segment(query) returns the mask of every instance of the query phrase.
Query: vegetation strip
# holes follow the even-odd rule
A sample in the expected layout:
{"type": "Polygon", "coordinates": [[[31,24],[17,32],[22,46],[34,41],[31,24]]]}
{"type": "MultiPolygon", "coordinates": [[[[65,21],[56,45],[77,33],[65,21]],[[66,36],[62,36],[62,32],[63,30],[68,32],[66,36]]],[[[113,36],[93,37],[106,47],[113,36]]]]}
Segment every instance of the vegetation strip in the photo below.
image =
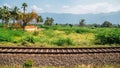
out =
{"type": "Polygon", "coordinates": [[[17,54],[15,53],[19,54],[17,53],[28,54],[75,54],[90,53],[120,53],[120,47],[95,47],[91,48],[93,47],[90,47],[86,48],[88,47],[84,48],[86,47],[82,48],[39,48],[25,47],[0,47],[0,53],[13,53],[17,54]]]}

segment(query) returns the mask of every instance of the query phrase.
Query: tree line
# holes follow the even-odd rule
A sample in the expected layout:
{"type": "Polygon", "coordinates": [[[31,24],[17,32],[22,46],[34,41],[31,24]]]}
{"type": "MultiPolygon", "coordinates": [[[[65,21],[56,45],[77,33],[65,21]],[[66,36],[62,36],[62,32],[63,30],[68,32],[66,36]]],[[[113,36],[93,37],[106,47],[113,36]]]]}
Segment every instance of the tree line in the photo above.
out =
{"type": "Polygon", "coordinates": [[[79,26],[83,26],[81,27],[85,26],[98,27],[119,27],[120,29],[120,24],[112,24],[111,22],[107,21],[105,21],[101,24],[95,24],[97,23],[93,24],[86,24],[85,19],[81,19],[79,23],[79,26]]]}
{"type": "MultiPolygon", "coordinates": [[[[23,3],[22,6],[21,4],[23,12],[19,10],[21,9],[16,6],[12,7],[14,8],[10,8],[6,6],[4,6],[0,7],[0,19],[2,22],[2,24],[6,24],[4,26],[5,28],[12,27],[18,27],[23,28],[27,25],[32,25],[29,23],[33,21],[34,20],[35,20],[35,24],[39,23],[40,21],[42,24],[43,20],[42,16],[39,15],[35,12],[34,11],[30,12],[26,12],[27,7],[28,7],[27,3],[23,3]],[[10,23],[12,20],[12,26],[10,23]]],[[[54,19],[49,17],[47,17],[44,24],[47,25],[51,25],[53,23],[54,19]]]]}
{"type": "Polygon", "coordinates": [[[56,23],[55,25],[70,26],[70,27],[74,26],[85,27],[110,27],[108,28],[113,27],[120,28],[120,24],[112,24],[111,22],[107,21],[105,21],[101,24],[97,24],[95,23],[91,24],[87,24],[85,21],[85,19],[80,19],[79,23],[77,24],[70,24],[68,23],[64,24],[60,24],[56,23]]]}

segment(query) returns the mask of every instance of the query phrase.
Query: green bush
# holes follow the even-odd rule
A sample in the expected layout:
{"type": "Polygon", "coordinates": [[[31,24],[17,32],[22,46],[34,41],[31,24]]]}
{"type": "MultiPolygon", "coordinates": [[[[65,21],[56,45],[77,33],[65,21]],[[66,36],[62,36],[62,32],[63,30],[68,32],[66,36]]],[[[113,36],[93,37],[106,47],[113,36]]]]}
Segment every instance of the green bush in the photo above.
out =
{"type": "Polygon", "coordinates": [[[33,36],[27,36],[25,39],[25,41],[32,43],[35,43],[35,40],[33,36]]]}
{"type": "Polygon", "coordinates": [[[33,34],[34,36],[38,36],[39,35],[39,31],[34,31],[33,34]]]}
{"type": "Polygon", "coordinates": [[[45,36],[49,38],[51,38],[55,36],[54,32],[53,34],[54,30],[50,29],[46,30],[44,30],[42,31],[45,36]]]}
{"type": "Polygon", "coordinates": [[[25,32],[22,30],[10,30],[10,34],[12,34],[14,36],[19,36],[19,37],[23,35],[25,32]]]}
{"type": "Polygon", "coordinates": [[[28,43],[26,42],[33,43],[33,45],[36,41],[34,37],[32,36],[26,36],[26,37],[21,39],[22,45],[26,45],[28,43]]]}
{"type": "Polygon", "coordinates": [[[78,28],[80,29],[75,29],[75,32],[78,33],[87,33],[91,31],[87,29],[89,28],[78,28]]]}
{"type": "Polygon", "coordinates": [[[54,43],[59,46],[69,45],[73,45],[73,43],[71,39],[67,38],[65,39],[61,38],[59,39],[54,43]]]}
{"type": "Polygon", "coordinates": [[[55,30],[56,30],[62,27],[58,25],[52,25],[52,26],[48,28],[55,30]]]}
{"type": "Polygon", "coordinates": [[[6,42],[12,42],[14,40],[12,35],[6,34],[1,34],[0,37],[0,41],[3,42],[3,41],[6,42]]]}
{"type": "Polygon", "coordinates": [[[3,25],[0,21],[0,29],[1,27],[2,29],[3,25]]]}
{"type": "Polygon", "coordinates": [[[3,42],[15,42],[13,41],[17,42],[15,38],[16,37],[22,37],[20,36],[24,35],[24,31],[22,30],[10,30],[4,29],[0,29],[0,41],[3,42]]]}
{"type": "Polygon", "coordinates": [[[33,62],[32,60],[28,60],[24,62],[23,67],[26,68],[32,68],[33,62]]]}
{"type": "Polygon", "coordinates": [[[41,25],[37,26],[40,28],[49,29],[50,26],[41,25]]]}
{"type": "Polygon", "coordinates": [[[96,43],[101,44],[120,44],[120,29],[112,29],[108,30],[102,31],[96,35],[96,43]]]}

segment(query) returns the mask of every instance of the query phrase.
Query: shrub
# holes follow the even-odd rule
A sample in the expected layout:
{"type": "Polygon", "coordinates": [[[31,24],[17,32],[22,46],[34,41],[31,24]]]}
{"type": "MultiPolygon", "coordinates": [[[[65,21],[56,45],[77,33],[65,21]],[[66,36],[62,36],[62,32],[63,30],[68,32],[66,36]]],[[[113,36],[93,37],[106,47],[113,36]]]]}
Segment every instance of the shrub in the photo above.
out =
{"type": "Polygon", "coordinates": [[[44,30],[42,31],[45,36],[51,38],[55,36],[56,35],[52,32],[55,32],[51,29],[47,29],[49,30],[44,30]]]}
{"type": "Polygon", "coordinates": [[[24,31],[22,30],[11,30],[10,33],[11,34],[14,36],[19,36],[19,37],[23,35],[24,33],[24,31]]]}
{"type": "Polygon", "coordinates": [[[33,34],[34,36],[38,36],[39,35],[39,31],[34,31],[33,34]]]}
{"type": "Polygon", "coordinates": [[[4,26],[3,25],[0,21],[0,28],[4,26]]]}
{"type": "Polygon", "coordinates": [[[21,39],[22,44],[26,44],[26,42],[29,42],[34,44],[35,42],[35,38],[32,36],[26,36],[26,37],[21,39]]]}
{"type": "Polygon", "coordinates": [[[40,25],[39,24],[39,28],[49,29],[50,26],[40,25]]]}
{"type": "Polygon", "coordinates": [[[67,38],[65,39],[61,38],[59,39],[54,43],[59,46],[68,45],[73,45],[73,43],[71,39],[67,38]]]}
{"type": "Polygon", "coordinates": [[[32,60],[28,60],[24,62],[23,67],[26,68],[32,68],[33,62],[32,60]]]}
{"type": "Polygon", "coordinates": [[[112,29],[110,30],[106,30],[101,32],[96,35],[96,43],[103,44],[120,44],[120,30],[118,29],[112,29]]]}
{"type": "Polygon", "coordinates": [[[20,37],[24,35],[24,31],[22,30],[10,30],[4,29],[0,29],[0,41],[3,42],[15,42],[15,43],[19,41],[20,40],[16,40],[15,37],[20,37]]]}
{"type": "Polygon", "coordinates": [[[0,38],[1,43],[3,41],[8,42],[12,42],[13,40],[13,36],[12,36],[8,34],[2,34],[1,33],[0,38]]]}
{"type": "Polygon", "coordinates": [[[22,46],[26,46],[27,47],[28,46],[28,42],[26,41],[22,41],[21,44],[22,46]]]}
{"type": "Polygon", "coordinates": [[[27,41],[31,43],[35,43],[35,40],[33,36],[27,36],[26,38],[26,42],[27,41]]]}
{"type": "Polygon", "coordinates": [[[90,32],[90,30],[83,28],[78,28],[80,29],[75,29],[75,32],[78,33],[85,33],[90,32]]]}
{"type": "Polygon", "coordinates": [[[13,40],[13,35],[9,32],[11,31],[6,30],[2,30],[1,28],[0,33],[0,41],[3,42],[1,41],[10,42],[13,40]]]}
{"type": "Polygon", "coordinates": [[[66,30],[65,33],[67,35],[74,32],[73,30],[66,30]]]}

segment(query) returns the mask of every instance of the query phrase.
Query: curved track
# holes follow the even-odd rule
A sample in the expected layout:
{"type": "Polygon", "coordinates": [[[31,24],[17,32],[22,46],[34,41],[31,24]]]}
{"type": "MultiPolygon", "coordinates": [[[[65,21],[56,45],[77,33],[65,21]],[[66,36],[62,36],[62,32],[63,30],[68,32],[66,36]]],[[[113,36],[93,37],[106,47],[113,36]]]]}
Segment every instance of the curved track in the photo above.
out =
{"type": "Polygon", "coordinates": [[[90,53],[120,53],[120,47],[92,47],[86,48],[88,47],[80,48],[39,48],[25,47],[0,47],[0,53],[9,53],[13,54],[11,53],[20,54],[75,54],[90,53]]]}

